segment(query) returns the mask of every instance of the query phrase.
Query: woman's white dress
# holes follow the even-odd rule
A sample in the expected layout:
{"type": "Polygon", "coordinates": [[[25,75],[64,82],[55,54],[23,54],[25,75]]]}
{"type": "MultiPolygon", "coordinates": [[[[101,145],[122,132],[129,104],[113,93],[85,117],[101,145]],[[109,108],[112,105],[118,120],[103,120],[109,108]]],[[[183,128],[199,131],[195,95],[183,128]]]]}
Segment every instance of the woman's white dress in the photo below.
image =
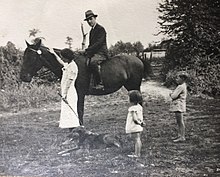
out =
{"type": "Polygon", "coordinates": [[[66,89],[68,90],[67,93],[67,101],[71,107],[72,108],[69,107],[62,99],[61,104],[61,110],[59,126],[61,128],[71,128],[80,126],[80,125],[77,112],[77,105],[78,97],[75,86],[75,82],[77,77],[78,72],[78,68],[75,62],[73,61],[67,65],[66,62],[63,68],[62,67],[63,73],[61,81],[61,91],[62,95],[64,94],[66,89]],[[71,109],[71,108],[75,111],[73,112],[71,109]]]}

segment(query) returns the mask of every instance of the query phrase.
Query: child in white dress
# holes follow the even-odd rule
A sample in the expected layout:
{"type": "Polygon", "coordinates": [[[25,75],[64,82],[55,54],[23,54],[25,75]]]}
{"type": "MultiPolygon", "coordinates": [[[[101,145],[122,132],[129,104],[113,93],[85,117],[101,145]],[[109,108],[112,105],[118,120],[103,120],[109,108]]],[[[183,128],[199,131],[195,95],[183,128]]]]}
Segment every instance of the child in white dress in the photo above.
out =
{"type": "Polygon", "coordinates": [[[183,113],[186,112],[186,104],[187,90],[186,81],[188,77],[188,74],[185,72],[179,72],[177,75],[177,81],[178,85],[176,89],[171,93],[170,94],[172,101],[170,105],[170,112],[174,112],[175,114],[176,119],[178,127],[178,137],[172,141],[177,142],[185,141],[185,125],[184,120],[183,113]]]}
{"type": "Polygon", "coordinates": [[[142,97],[141,93],[137,90],[133,90],[129,92],[129,99],[131,106],[129,107],[127,116],[126,125],[125,129],[127,134],[131,134],[134,136],[135,140],[135,151],[134,155],[127,155],[130,157],[140,157],[141,153],[142,142],[141,141],[141,133],[143,130],[143,124],[144,126],[143,119],[143,112],[142,101],[142,97]]]}

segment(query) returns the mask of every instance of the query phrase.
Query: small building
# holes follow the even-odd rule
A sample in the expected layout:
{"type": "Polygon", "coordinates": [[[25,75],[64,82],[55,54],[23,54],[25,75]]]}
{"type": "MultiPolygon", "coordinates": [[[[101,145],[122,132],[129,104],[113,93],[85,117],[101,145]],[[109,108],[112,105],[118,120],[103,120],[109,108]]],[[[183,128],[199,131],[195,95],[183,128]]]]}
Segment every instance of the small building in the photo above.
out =
{"type": "Polygon", "coordinates": [[[150,59],[151,57],[154,58],[160,58],[165,57],[166,51],[166,49],[154,49],[150,51],[146,50],[144,50],[142,54],[144,59],[150,59]]]}

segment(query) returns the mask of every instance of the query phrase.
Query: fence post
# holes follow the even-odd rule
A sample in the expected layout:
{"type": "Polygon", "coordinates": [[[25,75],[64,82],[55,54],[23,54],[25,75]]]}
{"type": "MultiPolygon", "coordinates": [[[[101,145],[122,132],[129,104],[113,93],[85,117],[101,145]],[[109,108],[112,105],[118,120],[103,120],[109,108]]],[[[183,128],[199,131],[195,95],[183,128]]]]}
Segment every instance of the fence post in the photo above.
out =
{"type": "Polygon", "coordinates": [[[3,68],[3,61],[4,61],[2,48],[0,48],[0,89],[2,89],[3,85],[3,76],[2,72],[3,68]]]}

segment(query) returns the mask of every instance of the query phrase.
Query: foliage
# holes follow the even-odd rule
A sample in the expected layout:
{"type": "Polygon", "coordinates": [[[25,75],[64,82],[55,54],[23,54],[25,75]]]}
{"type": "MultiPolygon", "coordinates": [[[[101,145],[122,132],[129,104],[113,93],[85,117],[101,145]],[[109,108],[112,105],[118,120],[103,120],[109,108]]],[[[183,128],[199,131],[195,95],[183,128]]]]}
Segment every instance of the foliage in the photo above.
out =
{"type": "Polygon", "coordinates": [[[67,36],[66,39],[65,45],[66,44],[67,44],[69,49],[73,48],[72,47],[72,45],[73,39],[71,37],[67,36]]]}
{"type": "Polygon", "coordinates": [[[133,47],[135,52],[136,52],[136,56],[140,57],[139,56],[141,51],[142,52],[144,49],[144,47],[140,41],[133,43],[133,47]]]}
{"type": "Polygon", "coordinates": [[[21,82],[20,77],[21,61],[22,63],[23,52],[16,48],[12,42],[8,42],[6,46],[0,48],[0,89],[1,105],[6,109],[13,109],[17,110],[25,107],[39,107],[42,103],[46,103],[51,101],[58,100],[56,91],[55,87],[57,87],[57,77],[50,72],[47,72],[45,68],[40,71],[37,79],[33,79],[31,83],[26,84],[21,82]]]}
{"type": "Polygon", "coordinates": [[[150,52],[156,49],[157,50],[165,50],[166,48],[166,42],[165,41],[167,40],[164,39],[163,38],[159,44],[153,43],[149,43],[147,48],[143,50],[145,51],[143,52],[150,52]]]}
{"type": "Polygon", "coordinates": [[[16,49],[14,44],[10,42],[9,41],[5,47],[0,47],[0,61],[1,69],[0,67],[1,79],[1,89],[8,89],[18,87],[19,83],[19,75],[20,69],[21,59],[23,55],[23,52],[17,49],[16,49]]]}
{"type": "MultiPolygon", "coordinates": [[[[220,95],[220,76],[217,74],[214,73],[218,73],[220,69],[220,65],[218,64],[219,65],[211,66],[211,65],[206,68],[201,67],[199,71],[199,69],[195,70],[194,69],[188,70],[187,71],[189,74],[189,78],[187,79],[188,91],[191,93],[196,93],[199,95],[203,95],[216,96],[216,97],[220,95]],[[212,77],[210,77],[210,72],[212,75],[212,77]]],[[[178,71],[179,70],[170,70],[167,74],[165,80],[165,86],[170,87],[174,86],[176,83],[176,75],[178,71]]]]}
{"type": "Polygon", "coordinates": [[[109,49],[109,52],[111,56],[117,55],[120,54],[129,54],[136,53],[136,56],[140,56],[139,55],[144,49],[144,47],[140,41],[134,42],[136,43],[131,44],[131,42],[127,42],[125,43],[121,41],[118,41],[115,45],[111,45],[109,49]]]}
{"type": "Polygon", "coordinates": [[[29,37],[34,36],[32,37],[36,37],[36,33],[37,34],[41,32],[39,29],[34,28],[30,30],[29,31],[29,37]]]}
{"type": "Polygon", "coordinates": [[[43,84],[39,85],[35,83],[20,83],[17,87],[13,87],[10,89],[5,89],[0,90],[1,103],[4,108],[4,110],[14,111],[18,111],[24,108],[37,108],[42,107],[42,105],[46,104],[49,102],[56,102],[60,101],[60,97],[58,96],[57,91],[59,88],[58,84],[50,85],[45,85],[43,84]]]}
{"type": "Polygon", "coordinates": [[[43,37],[37,37],[32,40],[30,41],[35,44],[37,44],[41,39],[41,45],[45,46],[44,45],[42,41],[46,39],[43,37]]]}
{"type": "MultiPolygon", "coordinates": [[[[199,78],[205,83],[197,85],[195,90],[204,90],[204,92],[213,92],[213,94],[220,93],[214,89],[219,89],[217,85],[212,86],[212,84],[208,83],[213,77],[213,73],[218,78],[220,73],[214,68],[220,64],[220,48],[219,50],[220,42],[220,36],[219,32],[220,26],[219,22],[220,20],[219,12],[220,8],[220,1],[218,0],[213,1],[207,0],[164,0],[160,5],[158,9],[161,14],[159,23],[161,27],[161,32],[169,36],[166,58],[163,68],[164,75],[166,75],[169,71],[186,69],[195,72],[195,82],[199,78]],[[205,68],[209,68],[208,70],[205,68]]],[[[213,84],[217,84],[219,80],[215,80],[213,84]]]]}

